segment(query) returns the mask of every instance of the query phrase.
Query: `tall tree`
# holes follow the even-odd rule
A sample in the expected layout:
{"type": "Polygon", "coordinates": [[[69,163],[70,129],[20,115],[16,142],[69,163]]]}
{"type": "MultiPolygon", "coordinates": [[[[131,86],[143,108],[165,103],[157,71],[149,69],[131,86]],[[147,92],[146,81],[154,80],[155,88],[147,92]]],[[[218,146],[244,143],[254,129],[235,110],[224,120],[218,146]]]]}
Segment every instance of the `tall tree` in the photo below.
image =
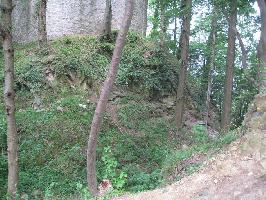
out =
{"type": "Polygon", "coordinates": [[[98,103],[95,112],[92,123],[88,142],[87,157],[87,175],[88,187],[90,192],[92,196],[97,196],[97,189],[96,166],[96,156],[97,136],[101,126],[103,114],[104,114],[109,96],[117,74],[119,62],[120,62],[122,51],[124,47],[126,39],[127,34],[131,23],[134,8],[135,0],[129,0],[126,7],[125,16],[122,26],[117,38],[115,47],[112,58],[111,64],[105,81],[103,85],[98,103]]]}
{"type": "Polygon", "coordinates": [[[261,33],[259,45],[258,52],[258,56],[260,60],[260,67],[259,72],[261,81],[260,88],[261,92],[266,93],[266,1],[264,0],[257,0],[259,8],[260,8],[261,22],[261,33]]]}
{"type": "Polygon", "coordinates": [[[176,124],[178,129],[182,128],[183,122],[184,106],[185,96],[185,92],[187,72],[188,67],[189,63],[189,50],[190,30],[190,24],[192,13],[192,0],[182,0],[181,5],[181,10],[183,14],[182,17],[182,23],[180,40],[179,44],[180,54],[181,63],[179,75],[179,81],[177,93],[176,112],[176,124]]]}
{"type": "Polygon", "coordinates": [[[204,120],[207,127],[208,123],[209,115],[210,102],[211,98],[212,82],[212,72],[214,68],[215,64],[215,60],[216,44],[217,26],[217,14],[216,5],[214,4],[212,16],[211,29],[211,30],[208,41],[210,51],[208,53],[207,59],[207,63],[205,67],[207,69],[203,70],[207,72],[203,74],[205,75],[206,73],[207,77],[207,88],[206,86],[202,87],[204,88],[206,92],[205,107],[205,113],[204,120]]]}
{"type": "Polygon", "coordinates": [[[42,47],[46,46],[47,44],[47,31],[46,18],[47,4],[47,0],[39,0],[38,15],[38,38],[39,46],[42,47]]]}
{"type": "Polygon", "coordinates": [[[108,37],[106,38],[110,38],[111,34],[111,30],[112,14],[112,0],[106,0],[105,18],[105,22],[103,31],[103,35],[106,36],[108,37]]]}
{"type": "Polygon", "coordinates": [[[221,121],[221,129],[224,131],[228,131],[228,130],[230,126],[232,101],[233,78],[233,73],[235,57],[235,50],[236,34],[235,29],[236,31],[237,15],[237,0],[234,0],[230,1],[230,13],[228,21],[229,21],[228,36],[227,58],[226,61],[226,74],[224,88],[224,96],[223,109],[221,121]]]}
{"type": "Polygon", "coordinates": [[[8,150],[7,148],[8,156],[8,197],[12,200],[16,198],[17,187],[18,183],[18,138],[16,125],[15,114],[15,102],[14,79],[14,51],[12,41],[12,11],[13,9],[12,0],[2,0],[1,3],[2,21],[0,25],[0,32],[3,39],[4,63],[5,71],[4,78],[5,76],[4,87],[4,98],[5,106],[7,121],[7,140],[8,150]]]}

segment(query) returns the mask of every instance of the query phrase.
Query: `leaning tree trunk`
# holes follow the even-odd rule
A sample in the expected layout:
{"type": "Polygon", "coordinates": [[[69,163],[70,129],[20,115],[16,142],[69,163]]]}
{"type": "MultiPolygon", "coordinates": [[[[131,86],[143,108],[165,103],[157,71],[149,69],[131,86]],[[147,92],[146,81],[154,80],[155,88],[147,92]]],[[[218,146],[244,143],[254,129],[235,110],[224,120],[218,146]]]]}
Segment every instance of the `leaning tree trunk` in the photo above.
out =
{"type": "Polygon", "coordinates": [[[118,66],[120,61],[123,48],[125,44],[126,36],[130,26],[133,14],[135,0],[129,0],[126,7],[125,16],[122,26],[117,38],[115,48],[113,54],[110,68],[107,76],[102,88],[100,96],[95,112],[92,123],[88,142],[87,157],[87,175],[88,187],[90,192],[92,196],[97,196],[97,189],[96,166],[96,157],[97,135],[99,131],[102,121],[103,115],[105,111],[109,95],[113,86],[118,69],[118,66]]]}
{"type": "Polygon", "coordinates": [[[216,43],[217,25],[217,15],[215,6],[214,4],[213,13],[211,26],[211,32],[209,38],[209,47],[211,51],[210,52],[208,56],[208,61],[206,66],[207,70],[207,85],[205,107],[205,114],[204,119],[206,127],[208,126],[209,113],[211,96],[212,84],[212,71],[214,70],[215,62],[216,43]]]}
{"type": "Polygon", "coordinates": [[[237,0],[232,0],[231,3],[231,9],[229,19],[228,40],[227,58],[226,63],[226,73],[224,89],[224,96],[223,109],[221,121],[221,130],[225,132],[229,130],[230,126],[232,101],[233,78],[233,72],[235,57],[235,50],[236,32],[235,34],[237,19],[237,0]]]}
{"type": "Polygon", "coordinates": [[[17,187],[18,183],[18,138],[16,125],[15,114],[15,105],[14,98],[15,100],[14,81],[14,51],[12,41],[12,8],[13,10],[12,0],[1,0],[2,18],[1,31],[1,35],[3,39],[4,63],[5,71],[4,78],[5,76],[4,87],[4,98],[7,120],[7,140],[8,150],[7,148],[8,156],[8,198],[12,200],[16,198],[17,187]]]}
{"type": "Polygon", "coordinates": [[[181,32],[179,48],[180,49],[181,63],[179,75],[179,83],[177,92],[176,113],[176,124],[178,129],[182,128],[183,122],[184,106],[185,96],[185,92],[184,94],[186,79],[188,66],[189,64],[189,46],[190,28],[190,24],[192,12],[192,0],[183,0],[181,3],[181,7],[184,13],[183,15],[181,32]]]}
{"type": "Polygon", "coordinates": [[[266,4],[265,0],[257,0],[260,9],[261,21],[261,34],[259,46],[258,51],[258,56],[260,60],[259,77],[260,75],[260,90],[262,93],[266,93],[266,4]]]}
{"type": "Polygon", "coordinates": [[[45,47],[47,44],[47,34],[46,16],[47,4],[47,0],[39,0],[39,4],[38,17],[38,38],[39,46],[41,47],[45,47]]]}

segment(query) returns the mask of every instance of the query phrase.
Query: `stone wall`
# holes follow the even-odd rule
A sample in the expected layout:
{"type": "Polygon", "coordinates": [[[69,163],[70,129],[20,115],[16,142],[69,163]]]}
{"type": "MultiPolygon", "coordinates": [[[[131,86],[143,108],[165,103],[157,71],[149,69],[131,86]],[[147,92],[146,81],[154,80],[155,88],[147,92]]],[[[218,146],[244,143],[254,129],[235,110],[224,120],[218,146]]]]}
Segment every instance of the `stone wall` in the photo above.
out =
{"type": "MultiPolygon", "coordinates": [[[[102,32],[104,25],[105,8],[106,5],[105,0],[48,0],[47,9],[47,31],[49,39],[51,39],[65,35],[82,34],[92,34],[96,35],[102,32]]],[[[13,34],[15,42],[28,42],[37,40],[38,28],[37,11],[36,4],[38,0],[14,0],[15,8],[13,14],[13,34]]],[[[136,6],[131,28],[136,31],[145,34],[147,23],[147,0],[136,0],[136,6]]],[[[112,0],[112,29],[119,29],[123,20],[126,3],[127,0],[112,0]]]]}
{"type": "Polygon", "coordinates": [[[15,41],[22,42],[32,41],[37,39],[38,37],[38,23],[36,9],[36,0],[13,0],[13,5],[14,3],[15,7],[13,11],[13,37],[15,41]]]}

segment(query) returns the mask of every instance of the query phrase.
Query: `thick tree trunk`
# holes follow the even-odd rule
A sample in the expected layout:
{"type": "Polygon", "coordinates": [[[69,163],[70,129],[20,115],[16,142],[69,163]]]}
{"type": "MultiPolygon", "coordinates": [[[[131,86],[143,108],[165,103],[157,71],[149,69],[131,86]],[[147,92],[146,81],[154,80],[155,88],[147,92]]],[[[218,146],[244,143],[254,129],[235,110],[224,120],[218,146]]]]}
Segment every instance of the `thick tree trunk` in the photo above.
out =
{"type": "Polygon", "coordinates": [[[179,82],[177,94],[176,111],[176,124],[178,129],[182,128],[183,124],[184,105],[185,97],[185,92],[184,94],[186,79],[188,66],[189,64],[189,46],[190,28],[190,24],[192,12],[192,0],[182,0],[181,5],[181,9],[182,9],[184,13],[183,15],[181,32],[179,48],[180,49],[181,63],[179,75],[179,82]]]}
{"type": "MultiPolygon", "coordinates": [[[[248,63],[247,65],[248,54],[247,56],[247,51],[246,51],[244,43],[239,32],[235,26],[234,30],[237,38],[239,42],[240,47],[242,54],[241,63],[242,61],[242,67],[243,69],[247,69],[248,63]]],[[[225,12],[224,14],[229,24],[230,20],[226,14],[225,12]]]]}
{"type": "Polygon", "coordinates": [[[209,112],[210,107],[210,103],[211,97],[210,99],[211,94],[212,84],[212,72],[214,68],[215,64],[215,60],[216,44],[217,25],[217,15],[215,5],[214,6],[213,10],[212,25],[211,32],[209,38],[209,47],[211,51],[210,52],[208,56],[208,61],[206,66],[207,68],[208,73],[207,78],[207,90],[206,95],[205,110],[205,114],[204,119],[206,127],[208,126],[209,112]]]}
{"type": "Polygon", "coordinates": [[[102,88],[100,96],[95,112],[92,123],[88,142],[87,157],[87,175],[88,187],[90,192],[92,196],[97,196],[97,189],[96,166],[96,156],[97,136],[102,122],[102,118],[105,111],[108,98],[115,80],[123,48],[125,44],[126,36],[130,26],[133,14],[135,0],[129,0],[126,7],[125,16],[121,29],[119,33],[116,41],[116,45],[113,54],[111,64],[108,74],[102,88]]]}
{"type": "Polygon", "coordinates": [[[7,148],[8,156],[8,197],[12,200],[16,198],[17,187],[18,183],[18,138],[16,125],[15,114],[15,106],[14,75],[14,51],[12,41],[12,10],[13,6],[12,4],[12,0],[1,0],[2,17],[1,34],[3,38],[4,63],[5,71],[4,78],[5,76],[4,87],[4,98],[7,120],[7,140],[8,150],[7,148]]]}
{"type": "Polygon", "coordinates": [[[235,57],[235,48],[236,34],[235,29],[236,31],[237,15],[237,0],[232,0],[231,3],[231,9],[229,19],[228,40],[227,58],[226,63],[226,73],[224,89],[224,96],[223,109],[221,121],[221,127],[222,131],[227,132],[230,127],[231,114],[232,100],[233,79],[233,72],[235,57]]]}
{"type": "Polygon", "coordinates": [[[47,44],[47,40],[46,19],[47,2],[47,0],[40,0],[39,4],[38,17],[38,38],[39,46],[41,47],[45,47],[47,44]]]}
{"type": "Polygon", "coordinates": [[[105,23],[103,31],[103,35],[106,36],[108,37],[106,38],[110,38],[111,36],[111,32],[112,16],[112,0],[106,0],[105,18],[105,23]]]}
{"type": "Polygon", "coordinates": [[[261,34],[260,41],[258,49],[258,56],[260,60],[259,76],[260,78],[260,90],[262,93],[266,93],[266,4],[265,0],[257,0],[260,9],[261,21],[261,34]]]}

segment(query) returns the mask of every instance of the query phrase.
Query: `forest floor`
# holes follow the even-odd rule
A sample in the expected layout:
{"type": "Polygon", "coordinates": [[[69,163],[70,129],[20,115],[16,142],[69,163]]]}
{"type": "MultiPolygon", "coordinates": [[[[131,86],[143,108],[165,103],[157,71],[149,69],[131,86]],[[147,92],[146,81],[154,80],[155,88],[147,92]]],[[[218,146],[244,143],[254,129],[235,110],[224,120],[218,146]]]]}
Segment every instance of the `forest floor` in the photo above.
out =
{"type": "Polygon", "coordinates": [[[253,104],[247,116],[245,122],[246,134],[240,139],[234,142],[225,150],[205,163],[202,169],[190,176],[183,178],[178,182],[163,188],[157,189],[152,191],[148,191],[133,195],[127,195],[115,198],[112,200],[176,200],[180,199],[185,200],[241,200],[266,200],[266,114],[266,95],[258,95],[253,104]]]}

